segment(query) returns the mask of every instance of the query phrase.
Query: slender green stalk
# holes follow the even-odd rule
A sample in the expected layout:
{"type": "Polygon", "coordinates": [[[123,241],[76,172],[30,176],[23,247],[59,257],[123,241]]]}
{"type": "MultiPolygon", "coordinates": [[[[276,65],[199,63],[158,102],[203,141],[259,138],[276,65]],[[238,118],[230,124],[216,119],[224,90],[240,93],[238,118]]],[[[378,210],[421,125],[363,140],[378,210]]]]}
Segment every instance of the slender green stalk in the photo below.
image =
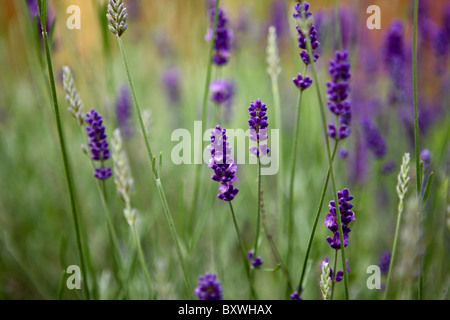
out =
{"type": "Polygon", "coordinates": [[[336,42],[336,48],[339,49],[343,49],[343,41],[341,27],[340,15],[339,6],[339,0],[334,0],[335,18],[335,22],[336,42]]]}
{"type": "MultiPolygon", "coordinates": [[[[257,192],[257,208],[256,225],[256,229],[254,247],[254,253],[256,256],[258,250],[260,234],[261,218],[261,165],[261,161],[259,155],[257,159],[258,162],[257,167],[258,167],[257,172],[257,183],[258,187],[257,192]]],[[[260,150],[260,144],[258,140],[257,145],[258,150],[260,150]]]]}
{"type": "Polygon", "coordinates": [[[418,94],[417,71],[417,36],[418,14],[418,0],[414,0],[414,17],[413,40],[413,52],[412,63],[413,85],[413,90],[414,112],[414,127],[415,149],[416,173],[416,181],[417,193],[420,198],[422,181],[421,182],[422,174],[420,171],[420,147],[419,134],[418,111],[418,94]]]}
{"type": "Polygon", "coordinates": [[[125,67],[130,88],[134,104],[137,112],[140,125],[144,140],[149,159],[152,164],[152,170],[159,194],[160,198],[167,221],[168,222],[171,234],[176,247],[177,254],[184,274],[185,284],[189,293],[193,298],[193,292],[186,266],[184,258],[182,253],[178,235],[173,221],[162,184],[160,178],[158,170],[156,168],[155,159],[150,146],[144,122],[139,105],[134,85],[132,79],[126,55],[121,37],[117,37],[123,61],[125,67]]]}
{"type": "Polygon", "coordinates": [[[132,232],[138,254],[139,260],[141,265],[142,271],[144,274],[146,284],[150,299],[154,299],[154,295],[150,278],[148,271],[148,267],[147,266],[139,237],[137,231],[135,224],[134,224],[132,225],[131,226],[132,232]]]}
{"type": "MultiPolygon", "coordinates": [[[[203,97],[202,108],[202,115],[201,130],[202,135],[206,126],[207,118],[208,95],[209,91],[209,85],[211,80],[212,64],[212,58],[214,49],[214,45],[216,36],[218,20],[218,16],[220,0],[217,0],[216,3],[214,20],[213,33],[209,49],[208,57],[207,70],[203,97]]],[[[193,201],[191,209],[190,218],[190,230],[193,231],[194,219],[194,213],[197,208],[198,201],[201,185],[201,179],[202,163],[196,166],[195,174],[194,187],[193,201]]],[[[200,143],[201,144],[201,148],[200,152],[202,153],[203,149],[203,138],[200,143]]]]}
{"type": "MultiPolygon", "coordinates": [[[[261,220],[261,187],[261,162],[259,154],[257,157],[258,164],[257,165],[257,186],[258,184],[257,191],[257,208],[256,225],[255,240],[253,250],[256,257],[259,245],[261,220]]],[[[255,274],[255,269],[251,269],[251,287],[253,288],[254,284],[255,274]]],[[[259,151],[260,149],[260,144],[258,140],[257,142],[257,147],[259,151]]]]}
{"type": "Polygon", "coordinates": [[[267,224],[264,204],[263,200],[263,196],[264,192],[262,187],[261,190],[261,211],[262,223],[264,231],[272,252],[272,254],[276,262],[280,267],[286,278],[287,284],[287,289],[291,292],[293,291],[293,287],[291,281],[291,277],[288,269],[283,260],[271,233],[267,224]]]}
{"type": "MultiPolygon", "coordinates": [[[[327,132],[327,128],[325,110],[325,106],[323,98],[321,91],[320,81],[318,79],[317,69],[316,68],[315,63],[311,63],[313,76],[313,79],[316,85],[316,90],[319,102],[321,119],[322,123],[329,166],[330,174],[336,206],[336,214],[340,237],[342,261],[343,265],[344,278],[345,296],[347,300],[349,299],[348,286],[348,274],[346,267],[346,263],[343,234],[342,230],[341,217],[339,206],[339,200],[337,196],[337,192],[334,174],[332,156],[331,154],[329,138],[327,132]]],[[[310,61],[314,61],[313,52],[309,38],[307,35],[307,45],[309,56],[310,61]]]]}
{"type": "MultiPolygon", "coordinates": [[[[418,21],[418,6],[419,0],[414,0],[413,43],[412,71],[413,77],[413,92],[414,114],[414,129],[415,151],[416,173],[416,181],[417,193],[419,200],[421,195],[422,181],[422,168],[420,164],[420,146],[419,133],[418,110],[418,82],[417,59],[417,43],[418,21]]],[[[418,299],[423,300],[423,258],[420,258],[420,263],[418,293],[418,299]]]]}
{"type": "Polygon", "coordinates": [[[86,299],[90,300],[90,295],[86,270],[86,266],[81,236],[81,229],[79,217],[77,210],[77,199],[76,192],[73,180],[73,176],[66,148],[65,140],[63,132],[57,96],[52,61],[47,30],[46,30],[44,22],[42,25],[42,32],[46,58],[51,90],[56,124],[61,152],[68,189],[69,193],[72,217],[75,231],[77,250],[80,262],[80,267],[83,279],[82,280],[83,289],[86,299]]]}
{"type": "Polygon", "coordinates": [[[252,297],[256,299],[256,293],[253,286],[252,279],[251,281],[252,277],[250,270],[249,265],[245,251],[241,237],[239,228],[235,215],[234,209],[231,201],[228,201],[232,218],[237,236],[240,248],[243,264],[249,283],[251,293],[252,297]]]}
{"type": "MultiPolygon", "coordinates": [[[[298,145],[300,130],[301,106],[303,93],[300,89],[297,111],[297,114],[294,139],[293,142],[293,153],[291,171],[289,190],[289,196],[288,219],[288,228],[287,232],[288,236],[288,246],[286,258],[286,264],[289,268],[290,262],[290,258],[292,254],[293,250],[294,226],[294,215],[293,211],[294,201],[294,196],[295,174],[297,161],[298,145]]],[[[305,64],[303,75],[305,75],[307,70],[307,65],[305,64]]]]}
{"type": "MultiPolygon", "coordinates": [[[[305,255],[298,287],[299,292],[301,292],[307,267],[309,257],[318,222],[319,220],[323,205],[325,196],[327,190],[331,171],[329,167],[327,174],[321,194],[319,205],[317,209],[313,226],[310,237],[308,241],[307,249],[305,255]]],[[[336,141],[333,153],[332,159],[333,163],[335,157],[338,144],[338,141],[336,141]]]]}

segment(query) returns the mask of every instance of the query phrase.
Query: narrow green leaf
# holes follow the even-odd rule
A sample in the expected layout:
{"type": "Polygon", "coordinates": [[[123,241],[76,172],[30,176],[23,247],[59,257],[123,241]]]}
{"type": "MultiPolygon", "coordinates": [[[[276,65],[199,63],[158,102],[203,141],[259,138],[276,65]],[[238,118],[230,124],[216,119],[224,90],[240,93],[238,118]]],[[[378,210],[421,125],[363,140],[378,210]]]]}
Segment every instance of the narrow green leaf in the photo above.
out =
{"type": "Polygon", "coordinates": [[[435,172],[431,172],[426,184],[424,193],[423,198],[424,203],[426,201],[427,201],[431,187],[433,181],[434,173],[435,172]]]}

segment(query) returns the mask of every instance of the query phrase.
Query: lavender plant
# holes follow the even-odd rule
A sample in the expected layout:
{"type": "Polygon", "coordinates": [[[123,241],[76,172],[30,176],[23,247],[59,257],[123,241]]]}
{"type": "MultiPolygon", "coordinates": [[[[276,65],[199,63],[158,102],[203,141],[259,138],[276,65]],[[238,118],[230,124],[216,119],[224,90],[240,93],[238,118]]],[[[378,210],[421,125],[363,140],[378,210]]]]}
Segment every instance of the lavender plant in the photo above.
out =
{"type": "MultiPolygon", "coordinates": [[[[335,195],[335,203],[338,203],[337,192],[334,174],[333,165],[334,156],[339,140],[336,140],[335,149],[332,156],[327,129],[325,112],[325,108],[320,86],[316,86],[317,97],[319,102],[321,120],[324,132],[326,150],[327,154],[329,169],[319,205],[319,209],[317,212],[315,221],[308,245],[299,284],[298,289],[301,292],[307,262],[318,219],[323,202],[324,196],[328,183],[329,178],[331,177],[333,192],[335,195]]],[[[296,18],[298,26],[300,27],[305,35],[307,52],[309,56],[308,62],[315,60],[314,50],[315,42],[314,33],[311,38],[308,32],[311,32],[311,28],[308,29],[308,24],[305,29],[304,23],[312,15],[307,12],[309,6],[303,7],[298,3],[295,8],[300,8],[300,12],[298,14],[294,14],[294,18],[296,18]]],[[[347,300],[349,296],[348,291],[348,284],[346,268],[343,266],[344,274],[345,296],[347,300]]],[[[319,83],[317,71],[314,63],[311,63],[314,82],[319,83]]],[[[337,217],[340,236],[342,237],[342,232],[341,219],[339,211],[339,206],[337,206],[337,217]]],[[[344,246],[341,249],[342,261],[343,265],[346,263],[344,246]]],[[[341,237],[341,244],[343,241],[341,237]]]]}
{"type": "Polygon", "coordinates": [[[57,128],[59,142],[66,180],[67,184],[74,227],[76,239],[76,243],[82,276],[83,293],[88,300],[90,299],[90,291],[89,289],[85,256],[81,235],[82,234],[79,215],[77,207],[77,201],[76,191],[74,186],[72,170],[68,156],[60,115],[59,106],[57,97],[55,81],[49,40],[47,26],[47,1],[43,0],[38,0],[38,9],[39,17],[41,21],[42,35],[44,46],[48,73],[52,96],[55,120],[57,128]]]}
{"type": "Polygon", "coordinates": [[[104,211],[114,255],[115,276],[120,281],[120,285],[123,286],[124,282],[123,276],[120,274],[123,270],[122,259],[118,245],[118,240],[116,231],[113,224],[111,215],[106,198],[107,196],[105,184],[105,180],[111,176],[112,172],[110,167],[104,167],[104,161],[108,160],[110,156],[109,145],[106,139],[105,127],[103,125],[103,119],[94,108],[89,114],[84,114],[84,105],[76,88],[74,82],[74,78],[71,69],[67,66],[63,66],[63,82],[66,100],[69,105],[68,111],[78,122],[81,132],[85,142],[89,147],[90,151],[87,149],[86,145],[82,144],[82,150],[91,160],[92,167],[94,171],[94,176],[97,181],[97,186],[104,211]],[[94,164],[100,160],[101,168],[96,168],[94,164]],[[83,130],[83,125],[86,125],[87,137],[83,130]]]}
{"type": "Polygon", "coordinates": [[[108,6],[108,11],[107,16],[109,23],[109,29],[117,38],[128,80],[134,104],[136,109],[148,156],[151,163],[152,171],[158,190],[160,198],[173,240],[176,246],[177,255],[184,275],[185,283],[188,292],[192,292],[189,277],[180,244],[179,239],[167,201],[167,198],[161,181],[160,176],[155,164],[156,160],[150,146],[147,133],[142,116],[135,89],[132,79],[127,57],[125,51],[122,40],[122,36],[127,28],[127,12],[123,0],[110,0],[108,6]]]}
{"type": "Polygon", "coordinates": [[[211,145],[207,147],[211,154],[211,158],[208,166],[215,171],[211,178],[214,181],[220,182],[218,198],[229,203],[230,210],[238,240],[243,264],[249,283],[252,296],[256,297],[255,291],[252,284],[250,272],[243,244],[239,227],[236,218],[232,202],[240,190],[233,186],[233,182],[237,180],[236,176],[237,166],[231,157],[232,150],[229,144],[226,134],[226,129],[222,129],[219,124],[216,128],[211,130],[211,145]]]}

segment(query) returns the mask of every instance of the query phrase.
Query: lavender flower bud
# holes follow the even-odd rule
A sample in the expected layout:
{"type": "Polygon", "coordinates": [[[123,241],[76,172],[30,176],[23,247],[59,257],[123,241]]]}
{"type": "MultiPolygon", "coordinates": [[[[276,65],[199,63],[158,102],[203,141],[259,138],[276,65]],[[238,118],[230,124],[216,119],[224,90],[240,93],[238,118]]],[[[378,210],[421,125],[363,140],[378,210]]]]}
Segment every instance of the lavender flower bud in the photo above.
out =
{"type": "Polygon", "coordinates": [[[110,31],[116,36],[121,37],[126,30],[128,26],[127,21],[128,14],[125,5],[122,0],[109,0],[108,11],[106,15],[109,22],[108,26],[110,31]]]}
{"type": "Polygon", "coordinates": [[[297,77],[293,78],[293,81],[294,85],[302,91],[303,91],[310,87],[313,81],[309,76],[302,77],[304,76],[300,73],[298,73],[297,77]]]}
{"type": "Polygon", "coordinates": [[[65,92],[65,98],[69,105],[68,112],[78,121],[79,125],[83,125],[84,121],[84,106],[82,101],[79,96],[78,92],[75,86],[72,73],[68,66],[63,66],[63,84],[65,92]]]}
{"type": "Polygon", "coordinates": [[[206,273],[204,276],[200,276],[199,279],[197,288],[195,288],[195,294],[198,298],[198,300],[222,300],[222,293],[223,289],[220,283],[217,279],[217,275],[215,274],[206,273]]]}

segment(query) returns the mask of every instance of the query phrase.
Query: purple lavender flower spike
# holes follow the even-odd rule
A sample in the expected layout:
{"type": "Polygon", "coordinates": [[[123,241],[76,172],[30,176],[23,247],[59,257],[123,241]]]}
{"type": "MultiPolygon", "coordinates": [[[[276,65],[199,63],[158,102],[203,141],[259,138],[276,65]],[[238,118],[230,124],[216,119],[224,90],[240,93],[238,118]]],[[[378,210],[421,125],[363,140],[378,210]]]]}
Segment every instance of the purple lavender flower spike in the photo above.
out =
{"type": "Polygon", "coordinates": [[[332,80],[327,82],[328,92],[327,90],[328,106],[331,112],[338,116],[339,116],[339,128],[336,128],[336,125],[329,125],[328,133],[330,137],[337,140],[341,140],[347,138],[350,134],[350,126],[352,117],[351,108],[351,103],[349,100],[349,95],[350,87],[349,83],[351,76],[350,69],[349,54],[346,50],[336,51],[333,59],[329,63],[329,73],[332,80]]]}
{"type": "Polygon", "coordinates": [[[233,182],[237,180],[236,176],[237,166],[231,158],[231,148],[227,142],[226,129],[222,129],[219,125],[216,128],[211,130],[211,144],[208,149],[211,153],[211,157],[209,167],[215,171],[211,178],[215,181],[220,182],[218,198],[225,201],[232,201],[238,193],[240,191],[233,186],[233,182]]]}
{"type": "Polygon", "coordinates": [[[382,158],[386,155],[387,149],[386,143],[379,130],[369,117],[365,116],[361,121],[363,131],[366,142],[368,148],[372,151],[376,158],[382,158]]]}
{"type": "Polygon", "coordinates": [[[231,105],[233,96],[234,94],[234,84],[228,80],[224,79],[219,79],[212,82],[211,83],[209,88],[211,92],[211,96],[210,99],[214,102],[220,105],[224,105],[228,107],[231,105]]]}
{"type": "MultiPolygon", "coordinates": [[[[212,60],[212,62],[219,66],[221,66],[227,63],[230,55],[231,41],[233,37],[233,33],[227,26],[228,20],[223,10],[219,8],[217,25],[216,36],[214,40],[214,50],[212,60]]],[[[210,27],[207,32],[204,39],[208,41],[212,40],[213,34],[213,29],[215,21],[215,8],[210,10],[210,27]]]]}
{"type": "Polygon", "coordinates": [[[303,91],[310,87],[313,81],[309,76],[305,76],[305,77],[300,73],[298,73],[297,77],[293,78],[293,81],[294,85],[302,91],[303,91]]]}
{"type": "Polygon", "coordinates": [[[130,124],[130,120],[132,109],[132,104],[130,92],[128,85],[125,84],[120,87],[116,100],[116,115],[117,123],[120,129],[121,133],[124,138],[130,138],[133,134],[132,128],[130,124]]]}
{"type": "Polygon", "coordinates": [[[404,29],[403,22],[399,20],[394,20],[390,25],[386,35],[384,47],[384,58],[386,69],[391,79],[393,86],[390,95],[390,99],[391,103],[395,103],[403,101],[405,98],[405,90],[406,62],[407,64],[404,42],[404,29]]]}
{"type": "Polygon", "coordinates": [[[314,62],[318,61],[319,55],[313,51],[319,49],[320,43],[318,40],[317,31],[315,27],[310,18],[311,18],[312,14],[309,10],[310,5],[306,0],[303,4],[297,3],[294,8],[295,12],[294,12],[293,16],[297,21],[298,25],[296,27],[297,32],[298,36],[298,48],[303,49],[300,53],[301,60],[306,64],[311,63],[309,55],[307,48],[307,36],[309,39],[313,52],[314,62]]]}
{"type": "Polygon", "coordinates": [[[222,293],[223,289],[220,283],[217,279],[217,275],[215,274],[206,273],[204,276],[199,277],[198,285],[195,289],[195,294],[198,298],[198,300],[222,300],[222,293]]]}
{"type": "Polygon", "coordinates": [[[250,140],[257,142],[258,146],[254,146],[250,147],[250,152],[258,158],[266,155],[271,151],[267,148],[267,144],[261,144],[261,142],[267,140],[268,136],[267,137],[268,124],[267,120],[268,118],[267,113],[267,109],[266,104],[259,99],[255,100],[257,101],[251,102],[249,109],[250,118],[248,121],[250,129],[250,140]]]}
{"type": "MultiPolygon", "coordinates": [[[[341,218],[342,227],[344,243],[345,248],[348,244],[348,235],[351,230],[348,226],[350,222],[355,220],[355,214],[351,210],[354,206],[349,202],[354,199],[350,194],[348,189],[346,187],[343,191],[338,191],[337,195],[339,200],[339,206],[341,218]]],[[[335,201],[330,201],[329,206],[329,213],[324,221],[325,226],[331,231],[333,232],[333,237],[327,237],[327,241],[333,249],[340,249],[341,245],[339,233],[339,228],[337,223],[336,212],[336,205],[335,201]]]]}
{"type": "Polygon", "coordinates": [[[95,161],[100,161],[102,164],[101,167],[95,169],[94,175],[96,179],[102,180],[106,180],[111,176],[112,172],[110,167],[103,167],[103,161],[110,159],[110,154],[109,145],[106,139],[107,138],[103,124],[103,120],[101,115],[93,108],[86,116],[85,123],[86,121],[86,129],[89,140],[89,147],[91,151],[91,159],[95,161]]]}

